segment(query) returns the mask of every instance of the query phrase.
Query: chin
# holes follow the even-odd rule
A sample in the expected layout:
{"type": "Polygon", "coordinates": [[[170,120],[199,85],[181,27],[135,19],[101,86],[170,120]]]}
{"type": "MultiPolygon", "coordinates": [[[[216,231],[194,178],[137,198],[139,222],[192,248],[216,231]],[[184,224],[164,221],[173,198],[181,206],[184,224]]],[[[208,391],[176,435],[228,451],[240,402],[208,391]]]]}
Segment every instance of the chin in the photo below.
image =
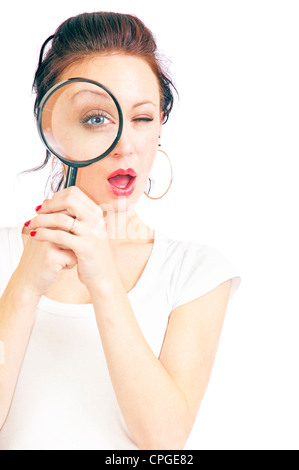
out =
{"type": "Polygon", "coordinates": [[[115,213],[116,214],[125,213],[129,212],[134,211],[136,205],[138,201],[138,199],[134,197],[114,196],[113,197],[109,196],[111,197],[107,197],[101,200],[106,202],[101,202],[97,203],[102,207],[103,212],[115,213]]]}
{"type": "Polygon", "coordinates": [[[144,190],[141,190],[137,187],[135,187],[133,192],[129,195],[126,196],[122,195],[116,195],[109,189],[97,191],[93,191],[89,189],[81,184],[82,185],[78,185],[83,192],[93,200],[96,204],[100,206],[104,213],[113,213],[117,214],[120,213],[133,212],[144,190]]]}

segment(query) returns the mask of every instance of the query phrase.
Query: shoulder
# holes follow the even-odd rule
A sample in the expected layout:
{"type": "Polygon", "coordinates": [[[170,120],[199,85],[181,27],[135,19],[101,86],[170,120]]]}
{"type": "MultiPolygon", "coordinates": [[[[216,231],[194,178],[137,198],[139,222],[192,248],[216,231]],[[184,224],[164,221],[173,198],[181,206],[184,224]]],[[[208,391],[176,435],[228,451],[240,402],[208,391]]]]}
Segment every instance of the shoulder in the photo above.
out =
{"type": "Polygon", "coordinates": [[[16,268],[23,251],[21,232],[22,232],[22,226],[6,227],[0,227],[0,293],[1,295],[6,286],[12,274],[16,268]]]}
{"type": "Polygon", "coordinates": [[[162,245],[163,243],[165,262],[171,264],[176,268],[178,273],[190,274],[195,271],[203,271],[206,275],[208,272],[212,273],[216,270],[218,271],[223,270],[227,271],[229,269],[235,271],[232,265],[224,255],[215,248],[208,245],[192,242],[173,239],[162,234],[158,234],[158,239],[162,245]]]}
{"type": "Polygon", "coordinates": [[[15,227],[0,227],[0,248],[1,252],[2,252],[6,251],[9,245],[9,243],[12,231],[15,231],[13,230],[17,228],[15,227]]]}
{"type": "Polygon", "coordinates": [[[191,242],[172,239],[159,233],[159,237],[164,247],[164,270],[168,272],[170,284],[170,293],[173,308],[195,299],[209,292],[226,281],[232,280],[231,297],[239,286],[240,280],[238,272],[225,256],[216,249],[208,245],[191,242]]]}
{"type": "Polygon", "coordinates": [[[19,225],[16,226],[0,227],[0,247],[2,247],[4,243],[5,244],[14,243],[18,243],[19,240],[21,240],[22,227],[23,226],[19,225]]]}
{"type": "Polygon", "coordinates": [[[23,251],[22,234],[22,225],[15,226],[5,227],[0,227],[0,265],[6,264],[7,266],[11,265],[15,268],[21,256],[23,251]]]}

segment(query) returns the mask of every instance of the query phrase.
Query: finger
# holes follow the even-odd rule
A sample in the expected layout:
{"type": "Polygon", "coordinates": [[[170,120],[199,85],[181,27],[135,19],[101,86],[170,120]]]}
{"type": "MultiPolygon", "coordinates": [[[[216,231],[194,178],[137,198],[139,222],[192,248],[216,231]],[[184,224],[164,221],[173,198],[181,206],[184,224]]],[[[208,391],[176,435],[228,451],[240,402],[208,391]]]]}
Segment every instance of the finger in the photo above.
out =
{"type": "Polygon", "coordinates": [[[76,219],[76,228],[74,225],[75,219],[64,212],[63,213],[41,214],[31,220],[29,227],[30,231],[33,231],[38,228],[45,228],[63,230],[67,232],[72,232],[72,230],[78,234],[85,234],[86,232],[85,224],[79,223],[76,219]]]}
{"type": "Polygon", "coordinates": [[[63,252],[64,264],[63,269],[73,269],[77,264],[77,259],[73,251],[69,250],[63,250],[63,252]]]}
{"type": "Polygon", "coordinates": [[[77,217],[82,220],[87,217],[95,216],[97,217],[102,216],[102,212],[100,206],[97,205],[89,198],[78,188],[73,186],[54,194],[53,198],[45,200],[42,205],[38,212],[40,214],[45,213],[49,213],[67,211],[67,213],[73,217],[77,217]]]}
{"type": "Polygon", "coordinates": [[[66,231],[60,230],[55,230],[47,228],[38,228],[35,230],[31,230],[30,234],[33,239],[37,241],[46,241],[54,244],[60,248],[64,250],[69,250],[74,252],[78,249],[79,245],[79,238],[70,233],[66,231]]]}

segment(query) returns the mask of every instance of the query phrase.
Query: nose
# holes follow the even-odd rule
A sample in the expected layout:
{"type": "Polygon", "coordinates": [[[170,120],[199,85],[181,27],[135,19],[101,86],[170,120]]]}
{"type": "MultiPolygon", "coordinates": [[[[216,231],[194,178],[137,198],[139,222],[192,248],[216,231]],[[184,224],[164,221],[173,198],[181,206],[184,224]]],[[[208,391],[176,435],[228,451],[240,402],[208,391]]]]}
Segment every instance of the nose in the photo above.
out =
{"type": "Polygon", "coordinates": [[[134,147],[133,145],[132,138],[130,134],[129,130],[125,124],[124,124],[121,136],[118,143],[114,149],[111,154],[113,156],[130,156],[133,152],[134,147]]]}

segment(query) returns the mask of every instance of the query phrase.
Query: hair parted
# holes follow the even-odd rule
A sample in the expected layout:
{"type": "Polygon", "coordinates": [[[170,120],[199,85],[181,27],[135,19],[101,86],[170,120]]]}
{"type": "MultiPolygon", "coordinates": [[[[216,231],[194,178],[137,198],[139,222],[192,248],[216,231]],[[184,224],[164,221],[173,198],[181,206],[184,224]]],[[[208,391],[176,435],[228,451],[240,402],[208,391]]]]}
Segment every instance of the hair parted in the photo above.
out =
{"type": "Polygon", "coordinates": [[[161,109],[164,113],[163,123],[167,122],[173,106],[174,98],[173,92],[175,88],[168,74],[163,68],[162,60],[158,57],[157,46],[152,33],[141,20],[132,15],[108,12],[97,12],[93,13],[85,13],[68,19],[59,26],[55,33],[46,40],[41,49],[38,67],[35,75],[33,87],[36,97],[34,110],[36,116],[39,104],[45,94],[57,81],[64,70],[74,62],[96,53],[118,52],[138,56],[147,61],[156,77],[160,86],[161,104],[161,109]]]}

